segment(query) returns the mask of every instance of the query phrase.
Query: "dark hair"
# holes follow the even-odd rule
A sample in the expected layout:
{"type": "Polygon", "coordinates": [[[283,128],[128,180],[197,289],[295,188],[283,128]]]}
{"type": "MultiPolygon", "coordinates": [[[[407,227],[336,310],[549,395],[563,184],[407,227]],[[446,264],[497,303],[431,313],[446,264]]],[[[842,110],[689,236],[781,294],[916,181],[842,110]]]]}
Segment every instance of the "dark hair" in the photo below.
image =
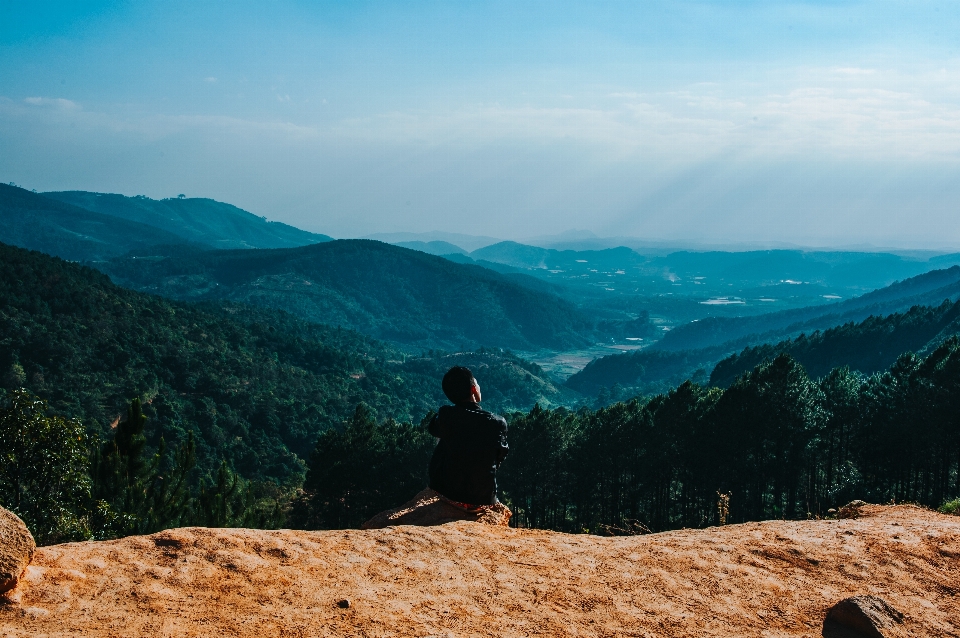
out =
{"type": "Polygon", "coordinates": [[[450,401],[456,404],[466,402],[470,399],[471,390],[476,383],[476,381],[472,373],[468,368],[461,366],[454,366],[445,374],[442,380],[442,389],[444,393],[450,401]]]}

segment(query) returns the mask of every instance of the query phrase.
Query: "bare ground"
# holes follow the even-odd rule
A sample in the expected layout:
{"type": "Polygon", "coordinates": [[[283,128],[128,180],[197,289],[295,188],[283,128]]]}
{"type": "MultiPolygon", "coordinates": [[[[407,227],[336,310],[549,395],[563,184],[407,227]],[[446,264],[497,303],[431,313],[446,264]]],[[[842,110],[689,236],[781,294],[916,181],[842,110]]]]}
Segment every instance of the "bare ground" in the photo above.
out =
{"type": "Polygon", "coordinates": [[[317,532],[187,528],[113,541],[66,544],[39,549],[24,581],[0,607],[0,635],[9,636],[465,636],[819,636],[825,611],[838,600],[858,594],[878,595],[906,614],[905,636],[960,636],[960,519],[909,506],[867,506],[856,520],[791,522],[776,521],[630,537],[607,538],[495,527],[460,521],[441,526],[317,532]]]}

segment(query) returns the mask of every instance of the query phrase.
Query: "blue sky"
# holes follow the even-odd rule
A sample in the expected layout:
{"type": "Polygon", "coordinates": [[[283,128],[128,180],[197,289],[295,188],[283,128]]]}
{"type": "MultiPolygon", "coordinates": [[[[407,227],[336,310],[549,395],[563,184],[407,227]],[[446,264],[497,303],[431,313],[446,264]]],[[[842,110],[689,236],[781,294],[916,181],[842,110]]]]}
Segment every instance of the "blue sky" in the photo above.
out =
{"type": "Polygon", "coordinates": [[[960,247],[960,4],[944,2],[220,2],[0,2],[0,179],[40,190],[80,189],[164,197],[183,193],[228,201],[261,215],[341,237],[383,232],[441,230],[517,239],[584,228],[598,235],[709,243],[789,243],[814,246],[960,247]]]}

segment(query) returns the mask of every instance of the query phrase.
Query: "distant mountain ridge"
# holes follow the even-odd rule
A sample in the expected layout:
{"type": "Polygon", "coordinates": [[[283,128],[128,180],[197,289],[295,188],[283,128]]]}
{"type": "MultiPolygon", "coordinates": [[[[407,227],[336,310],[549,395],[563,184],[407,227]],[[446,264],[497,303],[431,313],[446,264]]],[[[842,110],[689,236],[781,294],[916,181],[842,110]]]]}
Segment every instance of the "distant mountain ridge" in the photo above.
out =
{"type": "MultiPolygon", "coordinates": [[[[666,254],[643,254],[625,246],[583,250],[549,248],[510,241],[502,241],[476,249],[466,255],[426,249],[458,263],[474,263],[502,273],[527,274],[560,287],[560,294],[599,318],[624,321],[646,312],[664,331],[680,329],[677,335],[666,334],[665,348],[685,335],[702,332],[705,328],[692,322],[761,315],[793,309],[830,305],[834,300],[849,299],[931,270],[960,263],[960,255],[937,255],[933,252],[895,253],[866,253],[794,249],[762,250],[729,253],[677,251],[666,254]]],[[[725,341],[709,338],[701,344],[684,344],[678,348],[711,347],[725,341]]],[[[758,331],[751,329],[739,336],[758,331]]]]}
{"type": "Polygon", "coordinates": [[[136,249],[159,243],[172,244],[183,243],[184,239],[170,232],[138,222],[116,218],[43,196],[15,186],[0,183],[0,240],[9,244],[40,251],[72,261],[103,261],[136,249]]]}
{"type": "Polygon", "coordinates": [[[128,197],[123,195],[80,191],[42,192],[45,197],[117,218],[149,225],[171,233],[185,240],[220,249],[247,248],[287,248],[313,244],[333,240],[329,236],[310,232],[279,222],[272,222],[232,205],[207,198],[175,198],[156,200],[142,196],[128,197]]]}
{"type": "Polygon", "coordinates": [[[446,241],[435,240],[426,242],[422,241],[409,241],[393,242],[394,245],[435,255],[442,256],[466,255],[467,251],[458,246],[446,241]]]}
{"type": "Polygon", "coordinates": [[[363,239],[370,239],[396,245],[406,242],[417,242],[428,243],[439,241],[448,243],[468,252],[500,241],[502,240],[493,237],[464,234],[460,233],[434,231],[432,232],[398,232],[376,233],[364,236],[363,239]]]}
{"type": "MultiPolygon", "coordinates": [[[[595,268],[601,270],[639,268],[648,274],[665,276],[674,283],[683,282],[700,286],[719,281],[757,289],[752,292],[772,292],[771,284],[818,284],[830,287],[859,290],[858,294],[891,284],[897,280],[912,277],[937,267],[943,268],[960,262],[958,254],[919,257],[880,252],[819,251],[795,250],[759,250],[743,252],[697,252],[682,250],[663,255],[646,255],[626,246],[579,250],[548,248],[508,241],[504,241],[469,252],[470,258],[531,270],[569,272],[573,269],[595,268]]],[[[697,289],[695,293],[703,294],[707,289],[697,289]]]]}
{"type": "Polygon", "coordinates": [[[227,300],[286,310],[310,321],[331,325],[341,325],[381,339],[421,348],[467,349],[484,345],[525,350],[578,348],[595,342],[593,321],[570,303],[544,289],[544,285],[534,280],[532,288],[522,285],[514,276],[502,275],[478,266],[453,263],[442,258],[371,240],[339,240],[299,248],[279,249],[177,252],[175,258],[161,250],[148,250],[110,261],[102,269],[122,285],[172,298],[196,300],[227,300]]]}

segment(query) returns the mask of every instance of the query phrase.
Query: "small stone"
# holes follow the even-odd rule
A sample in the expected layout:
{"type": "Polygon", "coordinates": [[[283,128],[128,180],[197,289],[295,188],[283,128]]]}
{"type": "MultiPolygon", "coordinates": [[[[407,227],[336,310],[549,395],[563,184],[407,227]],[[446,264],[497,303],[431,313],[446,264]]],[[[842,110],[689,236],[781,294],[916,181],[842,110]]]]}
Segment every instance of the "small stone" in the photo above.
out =
{"type": "Polygon", "coordinates": [[[347,599],[343,599],[337,602],[337,604],[339,608],[345,609],[349,608],[351,604],[349,600],[347,599]]]}
{"type": "Polygon", "coordinates": [[[0,507],[0,594],[10,591],[16,586],[32,559],[36,547],[35,542],[29,530],[20,518],[4,508],[0,507]]]}
{"type": "Polygon", "coordinates": [[[904,621],[904,615],[884,600],[875,596],[857,596],[842,600],[828,610],[824,622],[822,633],[823,638],[886,638],[895,634],[888,630],[893,630],[904,621]]]}
{"type": "Polygon", "coordinates": [[[860,514],[860,508],[867,505],[867,503],[861,500],[853,500],[839,509],[837,513],[837,517],[842,519],[846,518],[848,519],[859,518],[860,514]]]}

